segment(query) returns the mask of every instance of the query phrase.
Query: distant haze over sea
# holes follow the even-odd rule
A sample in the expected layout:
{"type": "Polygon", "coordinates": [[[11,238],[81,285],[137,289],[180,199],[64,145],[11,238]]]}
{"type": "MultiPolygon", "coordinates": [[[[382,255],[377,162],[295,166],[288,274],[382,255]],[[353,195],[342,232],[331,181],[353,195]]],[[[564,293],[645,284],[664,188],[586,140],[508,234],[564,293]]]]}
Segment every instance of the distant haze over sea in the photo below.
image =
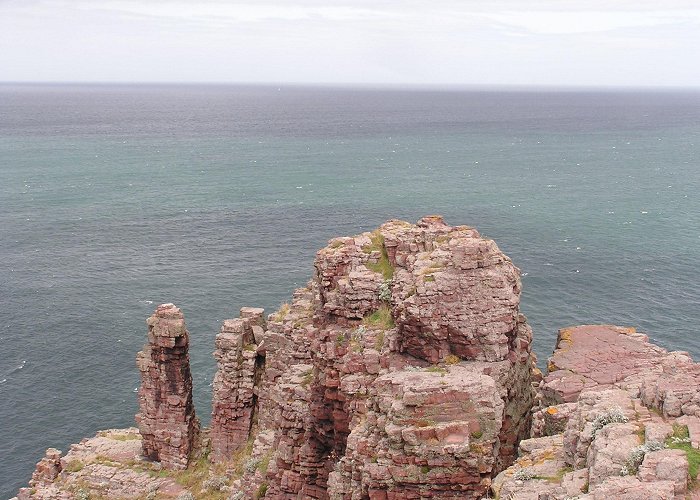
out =
{"type": "Polygon", "coordinates": [[[272,312],[312,276],[314,253],[334,236],[358,234],[394,217],[414,221],[426,214],[443,214],[449,224],[470,224],[495,241],[523,272],[522,310],[530,320],[541,365],[551,353],[558,328],[580,323],[609,323],[634,326],[669,350],[684,350],[700,360],[697,318],[700,300],[700,93],[695,91],[587,90],[441,90],[205,85],[6,85],[0,85],[0,401],[0,498],[10,498],[28,479],[47,446],[62,449],[101,428],[132,426],[139,380],[134,357],[146,340],[145,320],[160,302],[173,302],[182,308],[189,328],[197,410],[205,424],[209,418],[215,335],[224,319],[236,316],[241,305],[261,306],[272,312]]]}

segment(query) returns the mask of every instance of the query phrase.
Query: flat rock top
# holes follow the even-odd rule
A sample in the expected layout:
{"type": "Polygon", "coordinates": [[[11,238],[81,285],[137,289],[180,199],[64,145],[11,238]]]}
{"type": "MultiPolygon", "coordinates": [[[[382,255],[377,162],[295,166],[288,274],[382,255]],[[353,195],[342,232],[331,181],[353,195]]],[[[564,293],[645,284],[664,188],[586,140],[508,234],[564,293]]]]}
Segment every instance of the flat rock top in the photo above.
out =
{"type": "Polygon", "coordinates": [[[151,332],[158,337],[170,337],[174,338],[182,336],[186,333],[184,316],[181,310],[173,304],[169,303],[159,305],[152,316],[146,320],[147,325],[151,328],[151,332]]]}
{"type": "MultiPolygon", "coordinates": [[[[176,480],[176,472],[171,473],[162,469],[160,464],[144,460],[141,456],[141,446],[142,438],[137,428],[101,430],[95,437],[83,439],[79,444],[74,444],[61,460],[61,470],[55,481],[40,481],[31,489],[21,493],[20,498],[59,499],[77,498],[80,491],[92,498],[138,499],[147,498],[176,498],[184,489],[176,480]]],[[[56,459],[60,457],[60,450],[50,450],[46,457],[56,459]]]]}
{"type": "Polygon", "coordinates": [[[648,372],[656,367],[660,369],[662,360],[669,354],[666,350],[648,342],[648,337],[631,328],[608,325],[581,325],[560,330],[557,341],[557,347],[548,364],[549,373],[545,378],[545,385],[561,396],[564,401],[575,401],[582,389],[600,386],[611,386],[624,380],[628,377],[648,372]]]}
{"type": "Polygon", "coordinates": [[[583,325],[560,330],[557,342],[557,348],[549,362],[550,370],[568,370],[591,378],[600,384],[610,384],[658,363],[660,359],[667,355],[667,351],[648,342],[648,336],[636,332],[634,328],[628,328],[609,325],[583,325]]]}

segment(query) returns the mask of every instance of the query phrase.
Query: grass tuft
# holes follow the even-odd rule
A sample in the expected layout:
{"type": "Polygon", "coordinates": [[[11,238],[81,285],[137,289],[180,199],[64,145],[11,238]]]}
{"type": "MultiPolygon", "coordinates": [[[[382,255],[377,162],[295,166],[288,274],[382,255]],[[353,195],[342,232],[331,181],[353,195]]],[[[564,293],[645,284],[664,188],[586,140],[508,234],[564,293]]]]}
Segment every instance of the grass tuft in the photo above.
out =
{"type": "Polygon", "coordinates": [[[377,335],[375,341],[375,346],[374,346],[376,350],[381,352],[382,348],[383,349],[385,337],[384,331],[382,329],[377,335]]]}
{"type": "Polygon", "coordinates": [[[258,469],[264,477],[266,475],[273,452],[272,448],[262,457],[257,467],[258,469]]]}
{"type": "Polygon", "coordinates": [[[201,489],[202,485],[209,473],[210,464],[206,456],[203,456],[195,461],[191,462],[185,470],[174,472],[175,480],[177,483],[189,490],[196,489],[201,489]]]}
{"type": "Polygon", "coordinates": [[[449,354],[451,355],[446,356],[444,360],[445,364],[449,365],[453,365],[458,363],[462,360],[459,357],[453,354],[449,354]]]}
{"type": "Polygon", "coordinates": [[[246,462],[249,460],[252,453],[255,439],[255,433],[252,431],[246,443],[246,445],[234,452],[232,459],[232,465],[236,475],[240,477],[244,474],[246,462]]]}
{"type": "MultiPolygon", "coordinates": [[[[363,319],[363,324],[369,326],[378,327],[385,330],[395,327],[390,307],[386,304],[382,304],[378,309],[363,319]]],[[[383,337],[382,342],[383,344],[383,337]]]]}
{"type": "Polygon", "coordinates": [[[689,438],[689,431],[686,425],[673,424],[673,435],[666,440],[666,447],[673,449],[678,449],[684,451],[686,454],[689,466],[689,474],[691,481],[691,488],[694,489],[698,486],[698,473],[700,470],[700,450],[693,448],[689,438]]]}
{"type": "Polygon", "coordinates": [[[426,372],[435,373],[439,373],[443,376],[448,373],[447,369],[441,366],[434,365],[429,367],[425,369],[426,372]]]}
{"type": "Polygon", "coordinates": [[[136,433],[119,433],[121,434],[107,432],[105,431],[98,432],[98,436],[103,437],[114,440],[121,441],[140,440],[141,438],[140,434],[136,433]]]}
{"type": "Polygon", "coordinates": [[[391,280],[393,277],[394,269],[389,260],[385,245],[384,244],[384,238],[379,230],[375,230],[371,235],[371,244],[363,247],[362,250],[366,253],[370,253],[377,251],[381,254],[377,263],[365,263],[366,267],[371,270],[382,274],[385,280],[391,280]]]}
{"type": "Polygon", "coordinates": [[[256,493],[254,498],[257,499],[264,498],[266,495],[268,488],[268,487],[267,483],[262,483],[259,487],[256,493]]]}
{"type": "Polygon", "coordinates": [[[280,322],[284,320],[284,319],[290,311],[290,307],[289,303],[283,303],[278,310],[273,316],[273,320],[277,322],[280,322]]]}
{"type": "Polygon", "coordinates": [[[302,380],[301,385],[306,388],[310,385],[314,378],[313,369],[310,369],[305,372],[304,372],[302,380]]]}
{"type": "Polygon", "coordinates": [[[68,463],[67,464],[64,470],[68,472],[73,473],[81,471],[85,466],[85,465],[82,461],[78,460],[73,460],[68,463]]]}

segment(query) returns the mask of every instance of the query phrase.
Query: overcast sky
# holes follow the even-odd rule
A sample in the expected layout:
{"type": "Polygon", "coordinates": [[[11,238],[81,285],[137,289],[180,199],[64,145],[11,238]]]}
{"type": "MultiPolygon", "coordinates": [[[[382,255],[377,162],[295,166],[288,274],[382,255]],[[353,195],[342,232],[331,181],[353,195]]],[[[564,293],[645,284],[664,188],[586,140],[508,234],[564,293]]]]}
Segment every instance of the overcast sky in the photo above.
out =
{"type": "Polygon", "coordinates": [[[530,1],[516,0],[440,1],[386,0],[328,1],[252,0],[248,2],[209,0],[0,0],[0,81],[230,82],[494,85],[700,86],[700,1],[649,0],[530,1]]]}

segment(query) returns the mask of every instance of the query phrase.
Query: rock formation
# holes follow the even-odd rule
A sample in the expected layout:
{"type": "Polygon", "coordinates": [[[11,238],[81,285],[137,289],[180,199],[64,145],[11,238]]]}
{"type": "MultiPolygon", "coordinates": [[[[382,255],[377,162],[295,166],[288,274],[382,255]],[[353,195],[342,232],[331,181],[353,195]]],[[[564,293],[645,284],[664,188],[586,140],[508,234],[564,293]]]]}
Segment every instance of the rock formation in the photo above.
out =
{"type": "Polygon", "coordinates": [[[149,320],[149,344],[138,357],[142,375],[140,430],[109,431],[72,447],[66,457],[51,449],[37,466],[31,489],[22,489],[21,498],[68,498],[80,488],[90,493],[129,498],[194,498],[359,500],[478,499],[491,494],[507,500],[622,499],[697,499],[697,466],[700,458],[700,367],[684,353],[668,353],[631,328],[590,324],[561,330],[543,378],[530,351],[532,332],[519,308],[520,288],[519,271],[493,242],[467,226],[451,227],[435,215],[413,224],[393,220],[373,232],[333,239],[316,255],[314,278],[265,321],[262,309],[242,308],[238,319],[225,320],[216,339],[217,373],[213,383],[212,428],[201,437],[201,454],[186,472],[159,470],[161,466],[175,468],[187,464],[198,428],[192,407],[186,332],[181,312],[172,305],[161,306],[149,320]]]}
{"type": "Polygon", "coordinates": [[[560,330],[555,351],[549,362],[549,372],[538,388],[538,405],[535,409],[531,438],[520,443],[520,456],[513,466],[499,475],[494,482],[494,492],[502,498],[535,499],[542,498],[615,499],[668,499],[699,498],[700,492],[688,490],[697,482],[697,464],[700,459],[700,415],[697,402],[700,391],[699,365],[694,363],[685,352],[669,352],[648,342],[648,337],[629,328],[606,325],[585,325],[560,330]]]}
{"type": "Polygon", "coordinates": [[[57,450],[47,449],[47,457],[37,464],[37,469],[29,488],[23,488],[18,495],[18,500],[43,499],[49,500],[96,499],[117,499],[174,498],[186,490],[171,477],[166,476],[159,463],[144,460],[142,456],[142,439],[137,428],[101,430],[94,438],[84,439],[78,444],[71,445],[69,452],[64,456],[57,450]]]}
{"type": "Polygon", "coordinates": [[[251,308],[243,308],[239,319],[226,320],[216,338],[216,349],[214,356],[219,364],[213,383],[213,406],[211,428],[211,457],[215,460],[221,462],[231,458],[233,453],[244,446],[250,435],[254,414],[257,410],[257,393],[256,384],[262,375],[264,356],[257,354],[257,343],[262,340],[265,323],[263,309],[251,308]]]}
{"type": "Polygon", "coordinates": [[[138,392],[140,411],[136,416],[136,421],[143,439],[143,455],[149,459],[161,462],[164,467],[174,469],[186,468],[199,428],[192,400],[192,381],[189,363],[189,335],[186,329],[182,312],[172,304],[159,305],[154,314],[147,320],[148,330],[148,342],[137,356],[137,366],[141,373],[142,382],[138,392]]]}
{"type": "Polygon", "coordinates": [[[535,358],[530,354],[531,331],[518,311],[520,288],[519,271],[492,241],[481,238],[475,228],[447,226],[440,217],[425,217],[416,225],[392,220],[374,232],[334,240],[316,256],[316,276],[305,289],[297,291],[291,304],[270,317],[263,343],[267,367],[277,366],[276,371],[265,370],[261,386],[270,388],[270,400],[261,402],[259,431],[272,430],[275,435],[266,477],[268,497],[275,498],[477,498],[488,490],[491,476],[514,460],[517,442],[528,435],[533,394],[531,382],[535,358]]]}
{"type": "Polygon", "coordinates": [[[50,448],[46,450],[45,457],[39,462],[37,464],[31,480],[29,484],[33,487],[45,485],[49,485],[55,481],[62,470],[61,457],[61,453],[58,449],[50,448]]]}

